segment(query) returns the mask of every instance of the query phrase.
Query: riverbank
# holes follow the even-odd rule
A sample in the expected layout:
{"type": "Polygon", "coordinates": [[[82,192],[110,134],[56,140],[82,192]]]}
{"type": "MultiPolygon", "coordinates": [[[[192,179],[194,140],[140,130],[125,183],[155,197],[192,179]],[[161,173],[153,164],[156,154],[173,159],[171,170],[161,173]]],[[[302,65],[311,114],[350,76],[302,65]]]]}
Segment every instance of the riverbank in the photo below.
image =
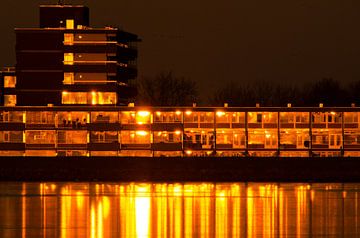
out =
{"type": "Polygon", "coordinates": [[[105,158],[97,157],[89,158],[71,157],[57,158],[1,157],[0,181],[126,181],[153,181],[157,182],[186,181],[205,181],[233,182],[238,181],[267,182],[360,182],[360,159],[356,158],[213,158],[209,157],[183,158],[105,158]]]}

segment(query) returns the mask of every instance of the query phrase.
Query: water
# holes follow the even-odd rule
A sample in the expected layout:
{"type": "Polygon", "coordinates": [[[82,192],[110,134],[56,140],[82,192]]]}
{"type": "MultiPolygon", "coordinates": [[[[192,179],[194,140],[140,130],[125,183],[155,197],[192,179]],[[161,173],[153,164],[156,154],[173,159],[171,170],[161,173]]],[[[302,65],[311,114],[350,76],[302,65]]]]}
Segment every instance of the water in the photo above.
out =
{"type": "Polygon", "coordinates": [[[0,183],[0,237],[144,237],[360,237],[360,184],[336,184],[242,183],[114,183],[0,183]]]}

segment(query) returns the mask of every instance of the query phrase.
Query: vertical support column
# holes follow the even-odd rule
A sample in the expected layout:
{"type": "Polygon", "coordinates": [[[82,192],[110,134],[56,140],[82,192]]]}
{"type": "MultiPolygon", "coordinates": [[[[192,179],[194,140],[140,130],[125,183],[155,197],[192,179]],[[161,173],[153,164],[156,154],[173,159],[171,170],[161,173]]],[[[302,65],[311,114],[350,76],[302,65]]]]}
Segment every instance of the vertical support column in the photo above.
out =
{"type": "MultiPolygon", "coordinates": [[[[90,156],[89,146],[90,140],[90,135],[91,137],[90,133],[91,133],[89,129],[89,125],[87,128],[87,155],[90,156]]],[[[92,111],[88,111],[87,118],[87,123],[88,125],[92,123],[91,112],[92,111]]]]}
{"type": "Polygon", "coordinates": [[[313,156],[312,149],[312,123],[313,125],[312,117],[312,113],[310,110],[309,115],[309,157],[312,157],[313,156]]]}
{"type": "Polygon", "coordinates": [[[118,132],[117,130],[118,134],[118,141],[119,145],[118,156],[119,156],[121,152],[121,147],[122,149],[121,144],[121,124],[120,111],[117,111],[118,115],[117,116],[118,119],[117,119],[120,126],[118,132]]]}
{"type": "Polygon", "coordinates": [[[344,116],[344,112],[341,112],[341,117],[342,133],[341,152],[340,150],[341,154],[341,157],[344,157],[344,141],[345,137],[344,126],[345,122],[343,121],[345,121],[344,116]]]}
{"type": "Polygon", "coordinates": [[[55,133],[54,137],[55,135],[55,153],[57,157],[58,155],[58,111],[55,111],[54,118],[55,133]]]}
{"type": "Polygon", "coordinates": [[[280,147],[281,143],[280,142],[280,111],[278,111],[277,114],[277,138],[278,136],[277,143],[277,152],[279,158],[280,156],[280,147]]]}
{"type": "Polygon", "coordinates": [[[246,156],[249,156],[248,147],[248,111],[245,111],[245,141],[246,139],[245,144],[245,152],[246,156]]]}
{"type": "Polygon", "coordinates": [[[150,136],[151,136],[150,146],[152,157],[155,157],[154,152],[153,146],[154,140],[154,135],[152,127],[153,123],[153,111],[149,112],[151,113],[150,116],[150,130],[149,130],[151,134],[150,136]]]}
{"type": "Polygon", "coordinates": [[[214,110],[213,115],[214,119],[213,120],[213,124],[214,122],[213,127],[214,139],[213,143],[214,149],[213,147],[213,152],[212,152],[215,157],[217,154],[217,132],[216,134],[217,130],[216,129],[217,127],[216,122],[217,124],[216,119],[216,113],[214,110]]]}
{"type": "Polygon", "coordinates": [[[182,113],[182,117],[181,121],[182,125],[182,142],[181,140],[182,144],[182,157],[183,157],[185,156],[184,145],[185,132],[185,128],[184,115],[185,111],[180,112],[182,113]]]}

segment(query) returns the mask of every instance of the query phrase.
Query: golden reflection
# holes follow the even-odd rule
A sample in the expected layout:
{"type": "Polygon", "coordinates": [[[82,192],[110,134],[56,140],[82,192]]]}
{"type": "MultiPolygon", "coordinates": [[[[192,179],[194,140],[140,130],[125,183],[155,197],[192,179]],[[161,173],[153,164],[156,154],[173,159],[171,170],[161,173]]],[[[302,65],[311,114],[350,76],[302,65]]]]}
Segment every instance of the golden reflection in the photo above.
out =
{"type": "Polygon", "coordinates": [[[297,201],[296,202],[296,231],[297,237],[301,237],[303,235],[301,234],[306,234],[306,223],[308,215],[307,212],[308,211],[307,204],[308,204],[307,199],[307,195],[309,188],[310,187],[306,186],[300,185],[295,188],[297,201]]]}
{"type": "Polygon", "coordinates": [[[146,184],[142,184],[144,185],[138,185],[137,188],[137,195],[135,199],[136,221],[136,237],[141,238],[149,237],[150,223],[150,194],[149,196],[150,190],[150,185],[146,184]]]}
{"type": "MultiPolygon", "coordinates": [[[[16,206],[0,196],[0,207],[4,212],[0,217],[0,222],[11,225],[18,220],[21,230],[15,237],[88,237],[97,238],[120,237],[157,237],[161,238],[202,237],[299,237],[315,235],[325,237],[332,235],[337,237],[343,234],[347,237],[360,237],[357,227],[360,210],[358,205],[360,185],[319,184],[275,184],[253,183],[128,183],[121,184],[80,183],[25,183],[18,187],[18,193],[22,195],[16,206]],[[21,216],[17,219],[12,219],[10,214],[17,214],[14,209],[20,209],[21,216]]],[[[15,189],[4,192],[9,193],[15,189]]],[[[12,231],[6,230],[7,234],[12,231]]]]}
{"type": "Polygon", "coordinates": [[[22,233],[22,238],[25,238],[26,236],[26,205],[26,183],[23,183],[22,185],[22,189],[21,193],[22,197],[22,215],[21,219],[22,225],[21,223],[22,233]]]}

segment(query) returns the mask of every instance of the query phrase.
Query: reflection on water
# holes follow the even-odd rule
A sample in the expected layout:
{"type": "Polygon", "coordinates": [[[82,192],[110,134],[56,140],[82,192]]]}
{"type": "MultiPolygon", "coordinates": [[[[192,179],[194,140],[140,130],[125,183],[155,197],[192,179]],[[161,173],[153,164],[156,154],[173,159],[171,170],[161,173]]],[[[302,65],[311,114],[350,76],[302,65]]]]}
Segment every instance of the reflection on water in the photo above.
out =
{"type": "Polygon", "coordinates": [[[157,183],[17,183],[0,183],[0,237],[114,237],[311,237],[360,237],[359,197],[360,184],[307,184],[225,183],[157,183]]]}

